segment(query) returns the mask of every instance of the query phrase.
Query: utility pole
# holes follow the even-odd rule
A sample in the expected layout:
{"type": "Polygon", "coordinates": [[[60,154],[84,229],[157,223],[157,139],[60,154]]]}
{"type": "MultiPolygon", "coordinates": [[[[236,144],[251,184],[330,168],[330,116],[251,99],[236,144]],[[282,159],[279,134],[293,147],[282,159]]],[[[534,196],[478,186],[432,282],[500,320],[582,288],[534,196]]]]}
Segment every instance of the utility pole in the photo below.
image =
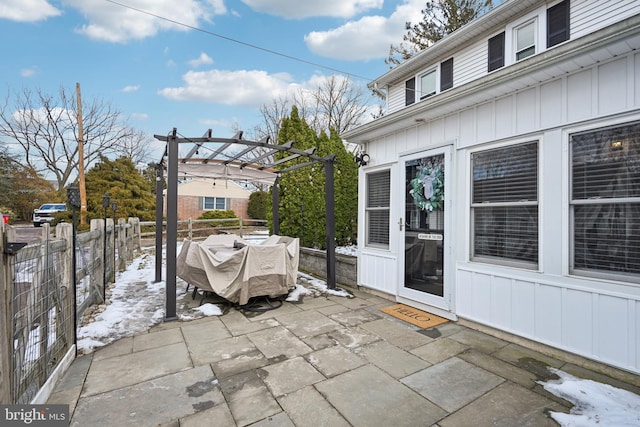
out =
{"type": "Polygon", "coordinates": [[[81,96],[80,83],[76,83],[77,103],[78,140],[78,148],[79,158],[78,162],[79,168],[79,177],[78,175],[80,197],[81,201],[80,212],[80,224],[86,224],[86,213],[87,209],[86,196],[85,175],[84,166],[84,152],[83,147],[84,143],[83,126],[82,105],[81,96]]]}

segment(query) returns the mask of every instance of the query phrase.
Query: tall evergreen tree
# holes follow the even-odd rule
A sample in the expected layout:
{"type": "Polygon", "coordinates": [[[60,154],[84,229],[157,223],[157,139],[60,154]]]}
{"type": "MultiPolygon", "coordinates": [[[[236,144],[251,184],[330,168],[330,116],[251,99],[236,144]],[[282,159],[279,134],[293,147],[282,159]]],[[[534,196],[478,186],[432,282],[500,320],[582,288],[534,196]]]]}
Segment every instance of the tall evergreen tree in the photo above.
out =
{"type": "MultiPolygon", "coordinates": [[[[334,167],[335,216],[336,220],[336,244],[340,245],[355,242],[355,224],[357,213],[357,167],[351,154],[347,152],[337,133],[333,130],[330,137],[323,133],[319,135],[298,115],[298,110],[294,106],[290,116],[283,120],[278,138],[280,143],[295,141],[294,147],[301,150],[315,146],[317,156],[324,157],[332,154],[336,155],[334,167]]],[[[279,185],[280,199],[280,234],[299,237],[303,246],[318,248],[326,248],[325,168],[321,162],[282,174],[279,185]]],[[[303,157],[282,165],[283,169],[309,160],[303,157]]],[[[287,154],[279,154],[283,157],[287,154]]]]}
{"type": "MultiPolygon", "coordinates": [[[[114,160],[101,156],[99,162],[90,170],[86,173],[85,178],[87,193],[87,204],[88,218],[102,218],[104,214],[102,205],[103,195],[108,194],[112,201],[117,202],[117,218],[137,217],[143,221],[153,220],[155,216],[155,197],[152,192],[153,188],[150,182],[138,171],[130,158],[124,157],[114,160]]],[[[109,208],[107,216],[111,216],[111,208],[109,208]]]]}
{"type": "Polygon", "coordinates": [[[24,220],[30,220],[33,213],[33,209],[44,203],[51,202],[58,202],[64,200],[56,194],[53,184],[46,180],[41,176],[31,167],[23,163],[19,157],[9,153],[7,149],[3,147],[0,150],[0,211],[7,213],[11,213],[14,218],[20,218],[24,220]]]}

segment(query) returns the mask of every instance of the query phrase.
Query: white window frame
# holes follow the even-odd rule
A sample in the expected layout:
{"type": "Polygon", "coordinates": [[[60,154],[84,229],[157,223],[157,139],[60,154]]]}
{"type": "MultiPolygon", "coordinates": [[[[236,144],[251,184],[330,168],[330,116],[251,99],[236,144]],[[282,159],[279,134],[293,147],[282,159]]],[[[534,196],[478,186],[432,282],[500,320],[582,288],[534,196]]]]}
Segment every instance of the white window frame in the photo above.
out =
{"type": "Polygon", "coordinates": [[[391,190],[392,182],[391,169],[379,169],[377,170],[369,171],[365,173],[365,200],[364,204],[365,224],[365,246],[380,249],[389,249],[391,238],[391,190]],[[389,198],[388,206],[373,207],[369,207],[369,179],[371,175],[379,174],[381,173],[387,173],[389,176],[389,186],[387,190],[389,198]],[[370,212],[387,212],[389,225],[387,231],[387,243],[373,242],[370,241],[370,229],[371,225],[370,220],[370,212]]]}
{"type": "Polygon", "coordinates": [[[538,36],[537,38],[538,30],[537,23],[537,19],[533,19],[513,29],[514,33],[513,35],[514,39],[514,61],[518,61],[522,60],[539,53],[539,45],[537,42],[538,36]],[[531,27],[533,32],[533,44],[528,45],[518,50],[518,36],[521,30],[523,30],[527,27],[531,27]],[[528,54],[522,58],[518,58],[518,55],[527,51],[533,47],[533,52],[528,54]]]}
{"type": "Polygon", "coordinates": [[[203,196],[202,199],[202,210],[208,211],[219,210],[229,210],[230,208],[230,201],[228,198],[211,196],[203,196]],[[220,199],[224,199],[224,209],[221,209],[217,208],[217,201],[220,199]],[[213,199],[213,208],[208,208],[206,207],[206,203],[207,199],[213,199]]]}
{"type": "Polygon", "coordinates": [[[438,84],[440,77],[440,67],[441,66],[437,65],[423,72],[416,76],[416,80],[417,82],[416,87],[419,94],[419,100],[423,100],[429,97],[436,95],[439,91],[439,84],[438,84]],[[434,90],[428,93],[424,93],[422,86],[423,81],[423,77],[433,74],[434,84],[434,90]]]}
{"type": "Polygon", "coordinates": [[[542,161],[542,139],[536,137],[499,144],[492,145],[481,149],[475,150],[469,152],[469,223],[470,230],[469,251],[469,260],[473,262],[480,262],[484,263],[531,270],[540,271],[542,260],[541,253],[542,243],[541,239],[542,237],[541,228],[542,224],[541,207],[541,191],[542,183],[541,179],[542,161]],[[505,149],[520,145],[525,145],[531,143],[537,143],[537,169],[536,173],[537,181],[537,194],[536,201],[523,201],[507,202],[485,203],[473,203],[473,196],[474,179],[473,162],[473,154],[485,152],[500,149],[505,149]],[[535,206],[537,209],[537,242],[538,246],[537,261],[533,262],[528,262],[520,260],[480,255],[474,254],[475,242],[475,223],[474,210],[478,208],[485,208],[490,206],[499,207],[510,207],[535,206]]]}
{"type": "Polygon", "coordinates": [[[640,198],[574,200],[573,197],[573,158],[572,135],[594,132],[610,128],[617,128],[638,123],[640,122],[640,116],[627,117],[624,121],[607,121],[594,124],[567,129],[563,133],[563,137],[565,144],[565,149],[566,159],[564,163],[567,167],[567,171],[563,179],[566,179],[565,184],[565,206],[567,206],[567,214],[562,221],[566,221],[566,227],[569,231],[568,236],[568,246],[564,254],[567,264],[566,274],[573,276],[584,278],[592,278],[606,280],[613,280],[637,283],[640,277],[638,274],[632,273],[610,271],[594,269],[578,268],[575,267],[575,206],[583,206],[590,203],[597,203],[597,200],[601,200],[617,204],[628,203],[640,203],[640,198]]]}
{"type": "MultiPolygon", "coordinates": [[[[505,67],[520,61],[516,59],[517,41],[516,35],[517,30],[535,21],[534,28],[534,35],[535,53],[527,58],[538,54],[542,52],[546,49],[546,30],[547,24],[546,13],[548,6],[544,5],[525,15],[519,19],[507,25],[505,29],[505,67]]],[[[520,60],[525,60],[526,58],[520,60]]]]}

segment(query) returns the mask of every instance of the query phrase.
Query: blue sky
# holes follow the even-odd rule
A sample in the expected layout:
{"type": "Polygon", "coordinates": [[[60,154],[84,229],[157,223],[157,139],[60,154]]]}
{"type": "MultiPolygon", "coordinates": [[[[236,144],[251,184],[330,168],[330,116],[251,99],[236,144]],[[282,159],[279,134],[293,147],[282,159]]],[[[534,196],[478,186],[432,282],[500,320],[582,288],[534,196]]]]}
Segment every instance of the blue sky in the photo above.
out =
{"type": "Polygon", "coordinates": [[[6,86],[2,91],[3,99],[9,90],[39,89],[54,96],[61,85],[73,92],[77,82],[81,84],[83,100],[100,99],[110,103],[127,117],[131,126],[151,134],[166,134],[175,126],[183,136],[200,136],[211,127],[215,136],[231,137],[233,124],[248,131],[260,122],[259,107],[298,88],[310,88],[334,72],[326,67],[351,74],[351,79],[363,85],[389,70],[383,60],[388,56],[389,44],[402,42],[406,21],[418,22],[426,0],[78,0],[2,0],[0,7],[0,33],[2,37],[0,77],[6,86]],[[307,61],[315,65],[294,60],[236,43],[213,34],[236,40],[307,61]]]}

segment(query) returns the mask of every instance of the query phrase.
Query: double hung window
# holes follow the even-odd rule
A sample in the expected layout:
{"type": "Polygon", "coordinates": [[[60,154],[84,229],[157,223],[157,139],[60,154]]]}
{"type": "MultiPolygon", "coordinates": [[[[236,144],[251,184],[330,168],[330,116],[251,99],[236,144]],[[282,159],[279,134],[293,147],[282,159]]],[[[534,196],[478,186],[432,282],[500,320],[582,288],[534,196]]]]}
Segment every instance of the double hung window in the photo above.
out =
{"type": "Polygon", "coordinates": [[[230,204],[228,199],[219,197],[202,197],[202,204],[203,202],[202,209],[205,210],[225,210],[229,209],[230,204]]]}
{"type": "Polygon", "coordinates": [[[524,59],[535,54],[536,52],[536,29],[537,21],[533,20],[515,29],[515,55],[516,61],[524,59]]]}
{"type": "Polygon", "coordinates": [[[625,277],[632,277],[636,282],[640,277],[640,122],[574,134],[570,135],[571,169],[571,194],[570,209],[572,233],[572,271],[590,275],[599,275],[625,277]]]}
{"type": "Polygon", "coordinates": [[[421,100],[427,97],[434,95],[436,92],[436,70],[435,68],[421,75],[419,80],[420,82],[420,98],[421,100]]]}
{"type": "Polygon", "coordinates": [[[366,244],[370,246],[389,247],[390,203],[390,170],[378,171],[367,174],[366,181],[366,205],[365,209],[366,217],[366,244]]]}
{"type": "Polygon", "coordinates": [[[471,207],[472,229],[472,259],[528,268],[536,268],[538,261],[538,142],[531,142],[501,148],[472,153],[472,200],[471,207]]]}

